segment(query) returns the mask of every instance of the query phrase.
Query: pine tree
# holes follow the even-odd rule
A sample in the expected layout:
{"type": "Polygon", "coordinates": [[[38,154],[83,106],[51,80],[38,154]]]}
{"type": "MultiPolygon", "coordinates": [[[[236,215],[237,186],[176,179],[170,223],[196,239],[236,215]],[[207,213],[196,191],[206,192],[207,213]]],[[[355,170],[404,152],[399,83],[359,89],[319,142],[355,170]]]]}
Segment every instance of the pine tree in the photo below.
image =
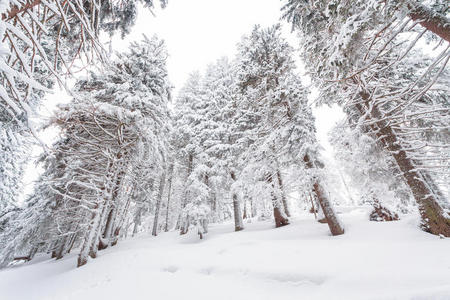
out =
{"type": "MultiPolygon", "coordinates": [[[[450,41],[448,21],[445,10],[439,10],[439,5],[430,8],[417,1],[359,1],[338,5],[333,1],[287,1],[285,8],[285,15],[302,37],[303,58],[311,63],[308,67],[321,91],[321,102],[344,104],[350,120],[360,123],[363,131],[373,136],[392,157],[416,201],[422,218],[421,229],[434,234],[450,235],[450,222],[439,204],[439,193],[430,175],[428,164],[422,164],[420,160],[434,160],[449,161],[445,157],[445,151],[438,151],[440,154],[427,157],[417,153],[417,140],[405,136],[413,131],[422,134],[439,131],[439,126],[411,128],[410,124],[427,122],[431,119],[439,120],[448,109],[432,101],[425,101],[439,78],[443,78],[450,53],[445,49],[432,60],[427,60],[425,55],[415,59],[426,65],[421,70],[407,71],[408,63],[402,64],[418,47],[418,41],[429,35],[435,38],[442,38],[446,44],[450,41]],[[401,121],[409,119],[414,105],[421,110],[412,114],[414,121],[410,123],[401,121]],[[420,31],[415,31],[415,23],[421,26],[420,31]],[[400,48],[401,43],[406,43],[406,47],[400,48]],[[411,74],[415,76],[417,80],[411,80],[411,74]]],[[[447,149],[448,140],[441,144],[447,149]]]]}
{"type": "Polygon", "coordinates": [[[52,154],[44,158],[46,170],[29,205],[21,214],[18,224],[11,227],[7,237],[10,241],[1,256],[4,265],[8,263],[14,254],[26,249],[23,243],[33,242],[31,248],[33,253],[49,249],[53,251],[55,257],[60,258],[75,244],[80,247],[78,266],[85,265],[89,256],[96,258],[97,251],[116,243],[125,220],[129,213],[131,196],[130,189],[142,174],[134,173],[143,169],[148,172],[163,169],[168,144],[167,135],[169,131],[168,122],[169,115],[167,106],[171,88],[168,81],[165,61],[167,57],[164,44],[156,38],[150,39],[145,38],[142,42],[131,44],[129,52],[119,54],[114,64],[103,70],[101,75],[92,72],[89,79],[78,80],[74,92],[77,96],[72,102],[60,106],[59,111],[52,123],[61,129],[63,137],[52,148],[52,154]],[[35,234],[35,238],[29,238],[29,234],[43,231],[45,235],[35,234]],[[34,222],[41,212],[39,222],[34,222]]]}
{"type": "MultiPolygon", "coordinates": [[[[46,91],[47,87],[35,76],[33,68],[37,62],[41,62],[44,70],[62,83],[64,74],[72,75],[75,60],[82,62],[84,66],[92,63],[94,59],[98,58],[102,61],[107,61],[106,55],[98,39],[100,32],[105,32],[111,34],[119,30],[122,35],[128,33],[136,18],[138,2],[152,8],[154,0],[116,1],[105,1],[89,0],[65,1],[53,0],[49,1],[3,0],[0,9],[0,36],[4,42],[0,49],[0,77],[1,81],[0,90],[0,107],[5,110],[12,118],[19,117],[23,121],[26,129],[31,114],[29,93],[31,89],[46,91]]],[[[162,7],[166,5],[167,1],[161,0],[162,7]]]]}
{"type": "MultiPolygon", "coordinates": [[[[305,90],[302,86],[298,76],[294,72],[293,50],[281,37],[281,32],[279,24],[267,29],[256,27],[249,36],[245,37],[239,46],[239,53],[237,66],[238,82],[242,95],[241,106],[253,115],[252,127],[248,128],[247,137],[248,150],[243,155],[248,164],[245,168],[257,169],[256,178],[262,178],[271,189],[270,193],[273,207],[276,227],[287,225],[288,221],[286,214],[288,207],[281,174],[281,168],[285,165],[304,165],[309,169],[316,169],[315,158],[310,158],[316,155],[317,143],[315,136],[314,119],[307,103],[305,90]]],[[[343,230],[320,183],[318,176],[313,186],[327,218],[331,230],[334,235],[342,234],[343,230]]]]}

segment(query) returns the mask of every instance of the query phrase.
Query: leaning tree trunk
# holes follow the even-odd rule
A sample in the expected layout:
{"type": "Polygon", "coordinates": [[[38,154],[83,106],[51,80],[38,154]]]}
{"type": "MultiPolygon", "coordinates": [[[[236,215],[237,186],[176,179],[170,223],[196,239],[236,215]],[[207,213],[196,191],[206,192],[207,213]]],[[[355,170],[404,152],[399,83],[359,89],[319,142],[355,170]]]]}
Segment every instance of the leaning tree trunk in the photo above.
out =
{"type": "Polygon", "coordinates": [[[100,238],[99,243],[98,250],[103,250],[107,248],[110,244],[111,236],[113,225],[113,219],[115,215],[116,208],[114,207],[110,209],[108,214],[107,215],[106,223],[103,235],[103,238],[100,238]]]}
{"type": "MultiPolygon", "coordinates": [[[[55,249],[55,254],[54,256],[57,260],[62,258],[67,254],[72,242],[73,234],[69,234],[71,235],[65,235],[62,239],[58,245],[58,247],[56,251],[55,249]]],[[[69,227],[69,231],[74,232],[76,231],[77,227],[77,225],[75,224],[71,224],[69,227]]]]}
{"type": "Polygon", "coordinates": [[[450,23],[449,19],[444,16],[429,9],[423,5],[416,2],[408,1],[406,5],[409,10],[408,15],[412,20],[419,23],[420,25],[450,43],[450,23]]]}
{"type": "Polygon", "coordinates": [[[120,170],[116,179],[114,187],[112,191],[112,195],[111,200],[112,206],[107,214],[106,225],[102,236],[99,237],[99,242],[98,249],[101,250],[105,249],[111,245],[114,238],[113,230],[117,215],[121,199],[120,200],[122,186],[126,173],[127,168],[125,163],[121,163],[119,168],[120,170]]]}
{"type": "MultiPolygon", "coordinates": [[[[441,234],[450,238],[450,219],[443,216],[443,210],[438,203],[436,195],[427,185],[421,173],[417,169],[412,159],[407,154],[400,143],[395,133],[389,124],[389,122],[382,117],[381,113],[377,107],[373,106],[370,114],[367,118],[371,121],[381,120],[374,125],[367,126],[366,130],[376,135],[377,139],[381,141],[386,150],[392,155],[397,164],[419,207],[419,211],[421,216],[421,228],[425,231],[437,235],[441,234]]],[[[370,100],[370,94],[363,91],[359,95],[367,104],[370,100]]],[[[356,107],[362,116],[366,110],[362,104],[357,104],[356,107]]]]}
{"type": "MultiPolygon", "coordinates": [[[[242,216],[241,213],[240,202],[237,195],[235,191],[232,192],[233,207],[235,226],[235,231],[240,231],[244,229],[242,216]]],[[[231,171],[230,175],[232,179],[235,183],[236,180],[236,177],[234,171],[231,171]]]]}
{"type": "Polygon", "coordinates": [[[67,253],[70,253],[73,247],[74,246],[78,236],[78,233],[76,232],[72,234],[70,239],[67,251],[67,253]]]}
{"type": "Polygon", "coordinates": [[[158,226],[159,213],[161,205],[163,195],[164,191],[165,183],[165,171],[163,171],[162,175],[161,175],[159,187],[157,200],[156,204],[154,220],[153,225],[152,234],[153,236],[157,236],[158,226]]]}
{"type": "Polygon", "coordinates": [[[275,184],[272,179],[272,174],[266,174],[266,181],[272,186],[271,195],[274,213],[275,224],[276,228],[290,224],[289,223],[289,221],[284,212],[281,204],[275,193],[275,188],[276,188],[275,184]]]}
{"type": "Polygon", "coordinates": [[[109,210],[111,198],[109,197],[104,200],[103,210],[101,211],[99,225],[96,231],[95,232],[95,236],[90,247],[89,255],[92,259],[97,257],[99,243],[102,232],[103,225],[106,221],[107,215],[109,210]]]}
{"type": "Polygon", "coordinates": [[[124,223],[127,219],[127,223],[125,231],[125,237],[126,237],[128,233],[128,229],[131,225],[131,223],[127,217],[128,212],[132,198],[132,196],[135,192],[136,188],[136,185],[134,185],[130,194],[128,195],[126,203],[124,207],[120,212],[116,209],[116,215],[120,216],[116,217],[117,223],[116,225],[115,223],[113,227],[114,228],[114,232],[112,233],[112,237],[111,246],[115,246],[117,244],[120,233],[124,223]]]}
{"type": "Polygon", "coordinates": [[[53,257],[58,260],[59,259],[63,258],[64,254],[65,254],[65,250],[67,246],[68,240],[69,242],[69,238],[70,237],[66,236],[65,237],[64,236],[58,245],[58,248],[52,253],[52,257],[53,257]]]}
{"type": "Polygon", "coordinates": [[[78,258],[77,267],[80,267],[86,264],[88,259],[89,253],[91,246],[95,241],[96,234],[100,226],[101,212],[103,209],[103,200],[92,214],[91,222],[87,231],[86,232],[80,252],[78,258]]]}
{"type": "MultiPolygon", "coordinates": [[[[320,206],[325,216],[330,230],[333,236],[340,235],[344,233],[344,228],[340,223],[334,210],[332,207],[331,202],[328,198],[318,178],[316,178],[313,186],[313,190],[318,200],[320,206]]],[[[310,169],[315,168],[308,154],[304,155],[304,162],[306,163],[306,167],[310,169]]]]}

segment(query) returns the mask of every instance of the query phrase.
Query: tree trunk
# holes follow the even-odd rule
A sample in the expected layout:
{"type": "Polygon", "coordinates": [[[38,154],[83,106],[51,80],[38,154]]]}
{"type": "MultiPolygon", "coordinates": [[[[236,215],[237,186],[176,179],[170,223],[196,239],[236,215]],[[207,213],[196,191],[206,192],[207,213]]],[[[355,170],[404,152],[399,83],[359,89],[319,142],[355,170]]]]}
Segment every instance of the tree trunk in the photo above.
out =
{"type": "Polygon", "coordinates": [[[115,185],[112,192],[111,202],[113,206],[109,211],[104,231],[102,236],[103,238],[99,237],[99,241],[98,250],[102,250],[110,246],[114,237],[113,231],[117,216],[118,207],[120,203],[120,194],[122,186],[123,181],[126,173],[126,169],[125,164],[121,164],[120,171],[115,182],[115,185]]]}
{"type": "Polygon", "coordinates": [[[157,200],[156,204],[154,220],[153,225],[152,234],[153,236],[157,236],[158,226],[159,213],[161,205],[163,195],[164,191],[165,183],[165,171],[163,171],[163,172],[161,175],[159,187],[157,200]]]}
{"type": "Polygon", "coordinates": [[[76,241],[78,234],[79,233],[74,233],[71,237],[67,251],[67,253],[70,253],[76,241]]]}
{"type": "MultiPolygon", "coordinates": [[[[325,216],[330,230],[333,236],[340,235],[344,233],[344,229],[340,223],[337,216],[332,207],[331,203],[326,194],[326,193],[322,187],[318,178],[316,178],[313,186],[313,190],[318,200],[320,206],[325,216]]],[[[304,162],[306,163],[306,167],[310,169],[315,168],[308,154],[304,155],[304,162]]]]}
{"type": "MultiPolygon", "coordinates": [[[[60,243],[58,248],[55,252],[54,258],[57,260],[62,258],[63,257],[65,253],[65,249],[68,241],[69,240],[68,236],[65,236],[60,243]]],[[[53,253],[52,256],[53,258],[53,253]]]]}
{"type": "Polygon", "coordinates": [[[139,224],[140,226],[141,222],[142,207],[140,208],[138,208],[135,214],[134,221],[134,225],[132,235],[132,237],[134,237],[136,233],[137,235],[139,224]]]}
{"type": "Polygon", "coordinates": [[[280,170],[277,170],[277,175],[278,183],[281,193],[282,202],[284,210],[285,213],[287,217],[291,217],[291,215],[288,206],[287,199],[284,186],[283,183],[280,170]]]}
{"type": "Polygon", "coordinates": [[[275,184],[272,179],[272,174],[267,174],[266,176],[266,180],[272,187],[271,194],[274,213],[275,224],[276,228],[290,224],[289,223],[289,221],[281,207],[280,202],[276,196],[275,191],[275,184]]]}
{"type": "Polygon", "coordinates": [[[406,4],[409,10],[408,16],[414,21],[419,21],[420,25],[450,43],[450,23],[448,19],[444,16],[435,12],[428,8],[423,5],[409,1],[410,2],[406,4]]]}
{"type": "MultiPolygon", "coordinates": [[[[188,195],[185,187],[185,191],[184,200],[181,204],[181,211],[179,216],[179,220],[178,224],[180,225],[180,235],[186,234],[188,232],[188,228],[185,227],[190,225],[189,224],[189,223],[184,220],[182,220],[183,211],[185,207],[187,204],[188,199],[188,195]]],[[[191,175],[193,167],[193,154],[189,154],[188,159],[188,167],[187,171],[186,182],[188,181],[190,175],[191,175]]]]}
{"type": "MultiPolygon", "coordinates": [[[[55,257],[57,260],[63,258],[68,252],[72,244],[72,240],[73,240],[75,234],[68,234],[67,236],[66,234],[59,245],[58,249],[55,252],[55,257]]],[[[76,231],[76,230],[78,226],[75,224],[71,225],[70,224],[69,231],[73,232],[76,231]]]]}
{"type": "Polygon", "coordinates": [[[174,167],[172,163],[169,168],[168,188],[168,193],[166,209],[165,223],[164,230],[166,232],[168,232],[169,222],[169,216],[171,192],[172,185],[173,169],[174,167]]]}
{"type": "Polygon", "coordinates": [[[357,204],[356,203],[351,195],[351,193],[346,182],[342,173],[339,169],[338,170],[340,177],[341,180],[343,184],[349,198],[352,204],[353,205],[357,204]]]}
{"type": "MultiPolygon", "coordinates": [[[[422,174],[416,170],[415,165],[413,161],[402,148],[393,129],[390,126],[387,120],[376,122],[376,125],[369,125],[365,130],[376,135],[377,139],[381,141],[386,150],[390,153],[396,162],[419,207],[419,211],[422,219],[421,228],[425,231],[437,235],[441,234],[450,238],[450,219],[445,218],[442,209],[438,203],[436,196],[429,188],[426,184],[422,174]]],[[[370,117],[368,116],[369,121],[374,121],[382,119],[381,113],[377,107],[373,105],[370,117]]],[[[367,102],[371,101],[369,93],[362,91],[359,96],[367,102]]],[[[362,116],[366,111],[362,104],[357,104],[356,107],[362,116]]]]}
{"type": "MultiPolygon", "coordinates": [[[[241,213],[240,202],[237,195],[235,191],[232,191],[233,208],[235,225],[235,231],[240,231],[244,229],[242,216],[241,213]]],[[[234,171],[231,171],[230,175],[234,183],[236,181],[236,177],[234,171]]]]}
{"type": "MultiPolygon", "coordinates": [[[[317,212],[315,207],[314,202],[310,193],[309,194],[309,198],[311,203],[311,207],[310,212],[314,213],[315,218],[317,221],[317,212]]],[[[305,195],[305,199],[307,199],[306,193],[305,195]]]]}
{"type": "MultiPolygon", "coordinates": [[[[128,234],[128,230],[131,225],[131,223],[128,218],[126,218],[132,198],[132,196],[135,192],[136,190],[136,186],[134,185],[130,194],[127,199],[125,206],[120,213],[120,215],[118,218],[116,217],[116,224],[113,225],[114,231],[112,234],[113,235],[113,239],[111,242],[111,246],[115,246],[117,243],[120,232],[123,225],[126,219],[127,219],[127,224],[125,232],[125,236],[126,235],[128,234]]],[[[116,208],[116,214],[118,216],[119,212],[116,208]]]]}
{"type": "Polygon", "coordinates": [[[244,199],[243,203],[244,201],[243,215],[243,219],[247,219],[248,218],[247,213],[247,202],[245,198],[244,199]]]}
{"type": "Polygon", "coordinates": [[[110,242],[109,241],[111,237],[111,233],[113,224],[113,218],[115,210],[115,208],[111,208],[108,214],[108,216],[106,222],[105,229],[103,234],[103,238],[100,238],[99,241],[98,250],[103,250],[105,249],[109,246],[110,242]]]}
{"type": "Polygon", "coordinates": [[[96,232],[97,231],[100,224],[101,212],[103,204],[102,203],[101,207],[97,207],[96,211],[92,213],[92,218],[90,223],[89,228],[86,232],[84,239],[83,244],[78,257],[77,267],[80,267],[86,264],[88,259],[90,248],[93,242],[95,242],[96,232]]]}
{"type": "Polygon", "coordinates": [[[106,217],[109,209],[110,203],[110,199],[106,198],[104,201],[103,208],[101,212],[100,217],[99,223],[97,228],[95,231],[95,235],[93,240],[90,246],[89,255],[92,258],[96,258],[97,256],[98,251],[99,247],[98,247],[102,232],[102,227],[105,222],[106,217]]]}

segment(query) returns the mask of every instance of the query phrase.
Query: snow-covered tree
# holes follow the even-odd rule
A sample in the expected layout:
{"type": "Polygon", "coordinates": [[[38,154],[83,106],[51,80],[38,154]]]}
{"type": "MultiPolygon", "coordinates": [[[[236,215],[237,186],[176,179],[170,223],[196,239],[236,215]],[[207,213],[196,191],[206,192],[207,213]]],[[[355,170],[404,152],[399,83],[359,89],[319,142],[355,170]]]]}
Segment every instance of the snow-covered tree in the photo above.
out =
{"type": "Polygon", "coordinates": [[[448,127],[448,107],[431,95],[435,88],[445,91],[438,82],[449,82],[445,75],[450,54],[446,46],[440,48],[439,53],[430,59],[425,55],[417,56],[414,51],[419,48],[419,41],[428,36],[432,39],[442,39],[441,43],[448,45],[450,38],[448,11],[442,9],[441,1],[361,1],[345,2],[327,1],[307,1],[289,0],[285,6],[285,16],[293,25],[300,35],[303,58],[309,62],[307,66],[321,92],[321,103],[338,103],[344,105],[350,121],[359,124],[361,130],[369,134],[391,155],[418,205],[422,220],[422,230],[436,234],[450,235],[450,222],[440,205],[441,194],[438,190],[435,178],[431,175],[436,168],[443,170],[448,163],[448,138],[441,138],[440,143],[423,143],[417,136],[425,136],[428,132],[437,133],[448,127]]]}
{"type": "Polygon", "coordinates": [[[61,140],[57,142],[51,150],[52,154],[44,159],[47,169],[41,184],[37,188],[43,188],[45,192],[36,191],[31,201],[19,218],[18,224],[12,230],[20,229],[18,234],[9,235],[10,242],[2,254],[2,261],[7,264],[13,254],[24,250],[22,244],[31,242],[25,235],[44,228],[45,236],[36,234],[32,245],[33,251],[53,250],[58,258],[71,248],[74,243],[80,247],[78,266],[84,265],[87,261],[88,256],[95,257],[98,250],[116,243],[126,219],[130,213],[130,207],[137,207],[136,203],[130,204],[132,187],[137,187],[135,183],[142,180],[140,171],[158,171],[163,169],[168,148],[169,116],[167,105],[170,95],[171,86],[168,82],[166,66],[167,53],[163,42],[155,38],[146,38],[140,43],[132,43],[128,52],[118,54],[113,64],[103,70],[101,74],[91,73],[90,78],[77,81],[74,91],[76,97],[72,102],[60,106],[59,111],[52,123],[61,129],[61,140]],[[48,212],[48,217],[41,217],[38,222],[31,222],[41,209],[48,212]]]}
{"type": "Polygon", "coordinates": [[[362,132],[357,128],[351,129],[345,124],[341,124],[334,127],[331,136],[331,142],[335,149],[335,156],[339,170],[341,179],[350,191],[352,200],[351,205],[375,205],[378,203],[395,211],[399,211],[404,213],[408,212],[412,203],[409,191],[395,167],[395,162],[390,155],[386,154],[373,138],[362,132]]]}
{"type": "MultiPolygon", "coordinates": [[[[46,91],[47,87],[34,75],[34,65],[40,60],[44,69],[63,83],[63,75],[72,75],[75,60],[85,65],[92,63],[95,58],[106,61],[105,51],[99,41],[98,37],[101,32],[113,33],[118,30],[123,34],[128,33],[136,18],[138,4],[141,3],[153,8],[154,0],[114,1],[82,0],[70,1],[50,0],[52,1],[3,0],[0,5],[0,36],[3,42],[0,48],[0,77],[1,81],[0,90],[1,107],[13,117],[18,117],[22,116],[26,126],[32,110],[30,106],[30,91],[34,89],[46,91]]],[[[160,0],[163,7],[168,2],[160,0]]]]}
{"type": "MultiPolygon", "coordinates": [[[[312,172],[316,169],[317,151],[317,143],[315,136],[314,118],[307,103],[307,93],[294,70],[293,50],[281,36],[281,30],[279,24],[267,29],[261,29],[257,25],[249,36],[244,37],[239,47],[239,52],[237,60],[237,80],[241,95],[239,106],[248,114],[252,115],[252,121],[247,123],[248,127],[243,137],[248,148],[242,153],[242,158],[245,162],[245,168],[254,170],[254,179],[265,181],[270,189],[276,227],[288,224],[288,220],[286,214],[288,210],[285,187],[283,183],[281,172],[283,167],[293,165],[304,166],[312,172]]],[[[315,176],[314,190],[318,197],[326,216],[333,234],[342,234],[343,230],[321,186],[319,177],[315,176]]]]}

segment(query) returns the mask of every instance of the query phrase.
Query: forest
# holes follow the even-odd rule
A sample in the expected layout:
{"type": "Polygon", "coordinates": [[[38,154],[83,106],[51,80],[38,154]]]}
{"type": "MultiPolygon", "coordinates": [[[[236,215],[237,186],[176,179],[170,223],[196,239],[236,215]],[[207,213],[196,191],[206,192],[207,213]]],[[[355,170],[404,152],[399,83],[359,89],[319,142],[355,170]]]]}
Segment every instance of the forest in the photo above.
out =
{"type": "MultiPolygon", "coordinates": [[[[302,294],[307,299],[450,299],[450,8],[447,0],[276,0],[278,22],[269,26],[253,24],[251,30],[243,31],[232,55],[220,56],[188,74],[182,87],[171,83],[170,46],[148,26],[139,40],[129,40],[140,15],[147,12],[158,23],[159,14],[178,6],[177,0],[0,0],[0,251],[0,299],[64,299],[124,298],[129,293],[132,299],[160,298],[214,299],[213,289],[235,289],[224,294],[222,299],[301,299],[302,294]],[[318,136],[318,107],[332,107],[344,116],[326,135],[332,149],[328,157],[318,136]],[[57,279],[46,281],[42,294],[21,294],[19,285],[41,286],[37,278],[58,272],[74,285],[53,295],[57,279]],[[57,90],[63,90],[68,99],[55,101],[51,117],[42,117],[40,110],[57,90]],[[28,164],[33,164],[36,177],[29,193],[24,188],[28,164]],[[113,276],[147,276],[145,269],[154,273],[148,283],[113,276]],[[125,50],[114,50],[112,37],[128,42],[125,50]],[[180,268],[198,267],[200,275],[187,273],[182,278],[180,268]],[[56,133],[50,145],[41,137],[49,131],[56,133]],[[347,273],[374,272],[371,276],[345,277],[347,273]],[[187,293],[162,291],[178,284],[187,293]],[[240,277],[248,279],[250,287],[241,286],[240,277]],[[114,277],[127,287],[113,287],[114,277]],[[92,292],[74,293],[89,286],[92,292]],[[192,287],[210,285],[200,292],[192,287]],[[287,39],[286,30],[296,37],[287,39]]],[[[209,13],[206,9],[195,13],[200,17],[209,13]]]]}

